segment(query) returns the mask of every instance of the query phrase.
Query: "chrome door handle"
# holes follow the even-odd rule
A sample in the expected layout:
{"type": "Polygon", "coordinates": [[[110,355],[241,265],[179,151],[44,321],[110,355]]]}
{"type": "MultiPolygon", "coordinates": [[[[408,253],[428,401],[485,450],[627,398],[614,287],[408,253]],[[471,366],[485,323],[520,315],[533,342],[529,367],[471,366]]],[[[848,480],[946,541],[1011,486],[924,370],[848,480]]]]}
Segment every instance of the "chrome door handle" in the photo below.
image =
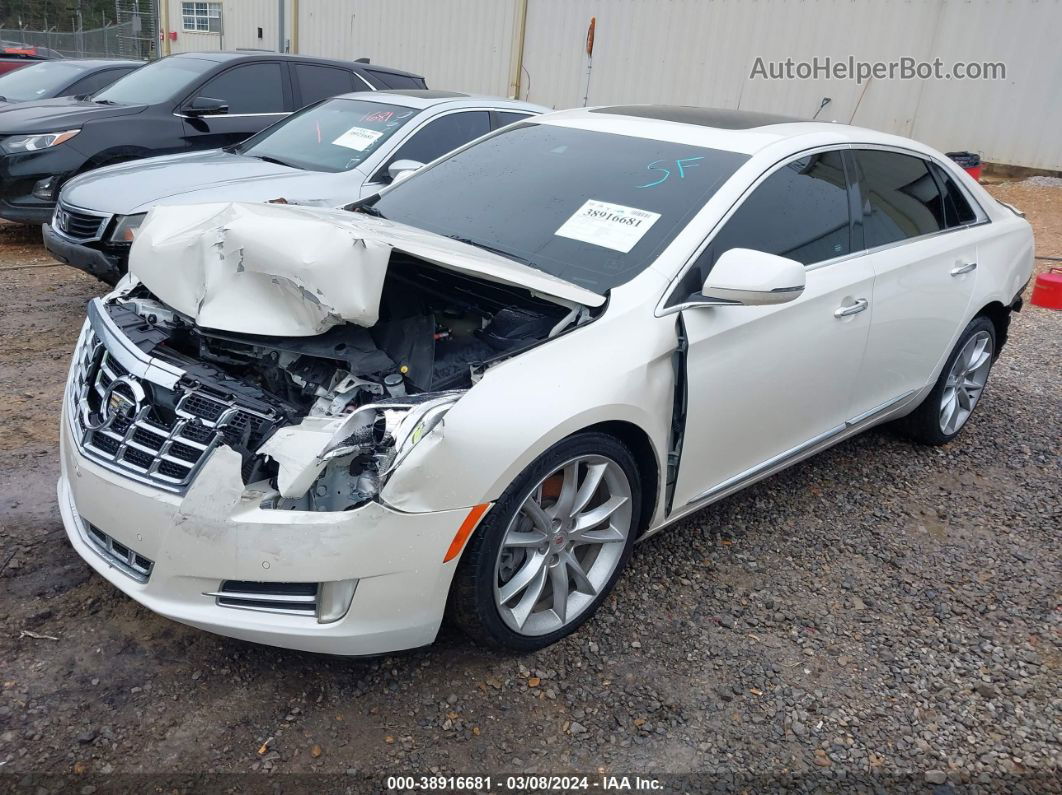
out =
{"type": "Polygon", "coordinates": [[[861,298],[856,300],[853,304],[846,306],[842,306],[835,310],[834,316],[839,319],[857,314],[864,311],[868,308],[869,304],[867,299],[861,298]]]}
{"type": "Polygon", "coordinates": [[[969,262],[957,266],[951,269],[950,274],[952,276],[957,276],[974,271],[977,267],[977,262],[969,262]]]}

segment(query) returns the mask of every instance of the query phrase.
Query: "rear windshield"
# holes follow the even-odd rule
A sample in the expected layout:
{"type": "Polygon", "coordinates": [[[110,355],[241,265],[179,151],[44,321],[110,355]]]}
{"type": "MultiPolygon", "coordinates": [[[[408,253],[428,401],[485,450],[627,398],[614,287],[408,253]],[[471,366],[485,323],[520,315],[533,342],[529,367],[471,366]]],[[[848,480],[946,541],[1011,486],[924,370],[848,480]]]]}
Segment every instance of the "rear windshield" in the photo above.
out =
{"type": "Polygon", "coordinates": [[[748,155],[664,141],[536,123],[522,123],[504,129],[394,186],[371,205],[381,216],[485,248],[601,294],[641,273],[682,229],[715,191],[748,159],[748,155]]]}
{"type": "Polygon", "coordinates": [[[9,102],[19,102],[52,97],[54,92],[64,88],[85,71],[83,67],[58,61],[48,61],[27,66],[0,76],[0,97],[9,102]]]}
{"type": "Polygon", "coordinates": [[[217,65],[213,61],[194,58],[168,58],[148,64],[120,79],[107,88],[93,96],[93,101],[113,104],[136,105],[144,104],[149,105],[176,98],[186,92],[207,72],[217,65]]]}
{"type": "Polygon", "coordinates": [[[235,151],[248,156],[266,158],[304,170],[337,172],[351,170],[378,149],[390,137],[416,115],[416,109],[398,105],[351,99],[333,98],[300,111],[241,144],[235,151]]]}

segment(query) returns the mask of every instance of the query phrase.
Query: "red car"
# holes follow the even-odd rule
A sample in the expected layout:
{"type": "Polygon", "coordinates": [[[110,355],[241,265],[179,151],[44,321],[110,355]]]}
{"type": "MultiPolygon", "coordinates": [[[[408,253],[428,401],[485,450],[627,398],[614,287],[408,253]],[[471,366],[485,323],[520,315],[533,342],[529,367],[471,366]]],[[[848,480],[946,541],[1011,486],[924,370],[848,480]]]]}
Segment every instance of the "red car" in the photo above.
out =
{"type": "Polygon", "coordinates": [[[63,57],[60,53],[49,48],[32,45],[9,42],[0,42],[0,75],[40,61],[63,57]]]}

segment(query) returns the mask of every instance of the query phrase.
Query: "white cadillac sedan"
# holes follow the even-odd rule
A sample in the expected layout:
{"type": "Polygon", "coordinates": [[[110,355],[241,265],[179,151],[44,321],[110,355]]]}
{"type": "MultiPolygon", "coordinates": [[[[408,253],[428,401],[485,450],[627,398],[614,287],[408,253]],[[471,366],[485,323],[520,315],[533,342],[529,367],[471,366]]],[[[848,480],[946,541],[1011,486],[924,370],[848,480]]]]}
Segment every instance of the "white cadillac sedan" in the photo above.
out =
{"type": "Polygon", "coordinates": [[[917,442],[946,444],[971,420],[1031,273],[1033,245],[1029,224],[939,153],[916,142],[853,127],[739,112],[629,105],[559,112],[510,126],[454,152],[348,211],[273,205],[223,204],[159,207],[149,214],[131,250],[130,273],[112,294],[93,301],[72,363],[62,419],[60,506],[70,542],[94,569],[128,595],[164,616],[221,634],[286,647],[350,655],[382,653],[431,643],[446,615],[482,642],[518,650],[541,648],[573,632],[607,598],[629,557],[633,543],[757,480],[874,425],[894,420],[917,442]]]}

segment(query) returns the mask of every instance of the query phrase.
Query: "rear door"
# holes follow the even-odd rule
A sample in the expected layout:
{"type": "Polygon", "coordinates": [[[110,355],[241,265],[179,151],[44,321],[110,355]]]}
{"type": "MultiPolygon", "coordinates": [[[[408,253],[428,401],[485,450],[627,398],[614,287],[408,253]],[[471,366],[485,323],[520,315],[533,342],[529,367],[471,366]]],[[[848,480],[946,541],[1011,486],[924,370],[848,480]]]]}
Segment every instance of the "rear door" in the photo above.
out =
{"type": "Polygon", "coordinates": [[[327,98],[347,93],[366,90],[365,86],[350,70],[322,64],[294,62],[290,64],[296,107],[301,108],[327,98]]]}
{"type": "Polygon", "coordinates": [[[286,68],[279,61],[258,61],[237,64],[208,79],[199,89],[186,99],[186,103],[199,96],[222,100],[228,104],[228,112],[198,116],[191,116],[178,108],[177,113],[183,117],[185,139],[189,149],[211,149],[235,144],[286,116],[294,106],[286,68]]]}
{"type": "Polygon", "coordinates": [[[950,178],[934,172],[929,161],[915,154],[875,148],[856,148],[851,151],[861,208],[860,219],[867,261],[875,273],[872,320],[866,353],[853,400],[851,419],[886,409],[932,382],[966,320],[977,277],[977,243],[968,229],[980,221],[974,207],[950,178]]]}

